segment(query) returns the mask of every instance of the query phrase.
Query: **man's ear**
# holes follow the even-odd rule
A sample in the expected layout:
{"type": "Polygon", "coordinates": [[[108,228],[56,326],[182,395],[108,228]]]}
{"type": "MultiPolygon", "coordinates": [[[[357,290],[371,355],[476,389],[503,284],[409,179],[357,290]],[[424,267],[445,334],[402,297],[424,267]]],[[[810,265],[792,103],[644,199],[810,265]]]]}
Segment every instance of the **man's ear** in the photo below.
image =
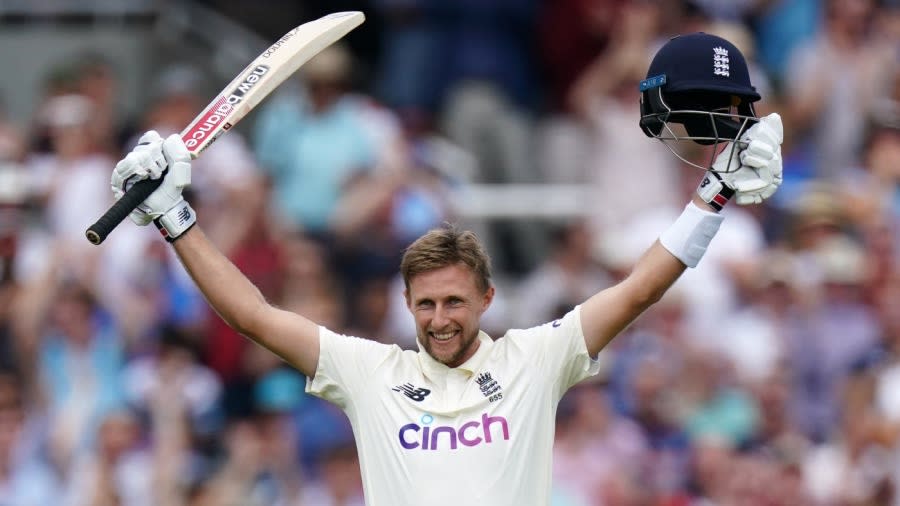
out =
{"type": "Polygon", "coordinates": [[[490,285],[484,295],[483,304],[483,310],[481,311],[486,311],[490,306],[493,300],[495,293],[495,287],[490,285]]]}
{"type": "Polygon", "coordinates": [[[407,309],[408,308],[410,308],[411,304],[409,289],[404,289],[403,293],[405,300],[407,309]]]}

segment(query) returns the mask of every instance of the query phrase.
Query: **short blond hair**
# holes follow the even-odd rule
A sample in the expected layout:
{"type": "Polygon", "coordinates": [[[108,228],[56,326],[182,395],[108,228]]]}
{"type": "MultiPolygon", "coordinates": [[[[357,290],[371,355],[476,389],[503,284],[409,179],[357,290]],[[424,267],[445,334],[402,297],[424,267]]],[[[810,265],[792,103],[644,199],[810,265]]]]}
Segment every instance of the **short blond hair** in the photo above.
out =
{"type": "Polygon", "coordinates": [[[410,288],[410,282],[416,275],[456,264],[463,264],[470,268],[475,275],[478,288],[483,292],[487,292],[491,285],[491,263],[490,258],[480,240],[474,232],[458,228],[455,224],[445,223],[442,227],[430,230],[415,241],[405,250],[401,263],[401,271],[406,289],[410,288]]]}

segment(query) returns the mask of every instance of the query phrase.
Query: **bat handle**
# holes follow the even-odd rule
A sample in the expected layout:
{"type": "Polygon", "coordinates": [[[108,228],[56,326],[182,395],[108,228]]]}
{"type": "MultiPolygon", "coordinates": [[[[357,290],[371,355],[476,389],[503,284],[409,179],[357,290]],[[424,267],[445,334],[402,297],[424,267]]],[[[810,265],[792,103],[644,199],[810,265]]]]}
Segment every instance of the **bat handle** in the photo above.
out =
{"type": "Polygon", "coordinates": [[[120,223],[139,205],[157,189],[162,183],[163,177],[155,179],[145,179],[137,182],[119,199],[92,225],[85,232],[88,241],[96,245],[101,244],[112,231],[120,223]]]}

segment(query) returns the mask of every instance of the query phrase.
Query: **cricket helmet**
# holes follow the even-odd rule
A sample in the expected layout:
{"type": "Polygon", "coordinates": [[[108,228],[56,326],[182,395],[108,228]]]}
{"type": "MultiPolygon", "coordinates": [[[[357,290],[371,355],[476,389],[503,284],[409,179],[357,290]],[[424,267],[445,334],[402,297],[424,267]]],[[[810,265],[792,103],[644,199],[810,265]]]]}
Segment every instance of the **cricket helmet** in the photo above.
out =
{"type": "Polygon", "coordinates": [[[701,32],[673,37],[658,50],[649,67],[646,78],[640,84],[640,127],[646,135],[663,141],[678,157],[692,165],[700,166],[683,158],[668,142],[689,140],[702,145],[713,145],[736,141],[746,129],[758,121],[752,104],[762,98],[751,83],[747,63],[741,51],[725,38],[701,32]],[[678,133],[670,127],[670,123],[681,124],[686,135],[678,133]]]}

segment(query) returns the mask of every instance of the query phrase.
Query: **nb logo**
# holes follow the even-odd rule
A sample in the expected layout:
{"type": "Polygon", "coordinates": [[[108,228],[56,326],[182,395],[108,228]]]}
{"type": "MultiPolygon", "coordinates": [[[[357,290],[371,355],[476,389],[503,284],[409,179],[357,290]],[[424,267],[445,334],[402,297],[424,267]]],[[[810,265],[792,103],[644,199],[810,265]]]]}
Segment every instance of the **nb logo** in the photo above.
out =
{"type": "Polygon", "coordinates": [[[191,216],[190,210],[186,206],[177,212],[177,217],[179,221],[179,224],[183,225],[183,224],[187,223],[191,216]]]}
{"type": "Polygon", "coordinates": [[[706,186],[710,184],[710,180],[709,176],[705,176],[700,185],[701,188],[705,188],[706,186]]]}
{"type": "Polygon", "coordinates": [[[419,402],[423,401],[431,392],[429,389],[422,388],[418,388],[409,383],[407,383],[402,385],[392,388],[393,391],[403,393],[407,397],[414,401],[419,402]]]}

